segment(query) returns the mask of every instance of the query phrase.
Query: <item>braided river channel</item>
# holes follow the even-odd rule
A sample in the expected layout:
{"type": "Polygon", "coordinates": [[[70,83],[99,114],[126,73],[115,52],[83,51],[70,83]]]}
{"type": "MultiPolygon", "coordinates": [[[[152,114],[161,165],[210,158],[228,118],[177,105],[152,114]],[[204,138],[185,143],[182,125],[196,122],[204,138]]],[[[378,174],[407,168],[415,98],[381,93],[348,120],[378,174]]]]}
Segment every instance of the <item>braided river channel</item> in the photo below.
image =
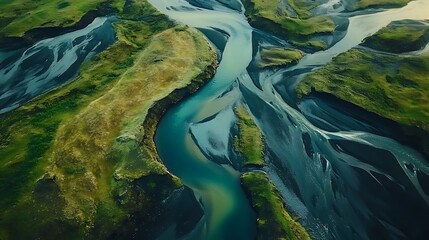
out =
{"type": "Polygon", "coordinates": [[[288,210],[299,216],[300,222],[309,232],[313,239],[415,239],[424,236],[429,218],[429,166],[427,153],[418,151],[393,139],[396,129],[376,116],[338,101],[315,96],[296,102],[294,94],[294,86],[304,75],[326,64],[335,56],[356,46],[366,37],[373,34],[392,21],[406,19],[429,19],[429,0],[414,1],[402,8],[379,11],[364,11],[348,15],[335,10],[332,6],[339,1],[329,1],[317,10],[343,19],[347,26],[338,38],[338,42],[325,51],[308,54],[296,66],[273,71],[256,68],[260,49],[267,47],[291,47],[286,42],[258,29],[252,28],[247,22],[242,4],[238,1],[218,0],[149,0],[157,9],[179,23],[195,27],[204,33],[218,49],[221,60],[216,75],[200,90],[168,111],[159,124],[156,136],[157,148],[161,158],[171,172],[180,178],[186,186],[192,189],[204,212],[204,216],[186,239],[253,239],[256,235],[256,217],[244,192],[240,186],[239,173],[235,167],[235,156],[232,150],[232,133],[235,120],[233,108],[239,103],[245,103],[264,136],[266,144],[266,171],[285,199],[288,210]]]}
{"type": "MultiPolygon", "coordinates": [[[[233,137],[236,133],[234,108],[241,103],[248,109],[265,138],[265,170],[285,200],[287,210],[299,218],[299,222],[307,229],[312,239],[427,239],[429,218],[429,152],[415,148],[410,139],[397,131],[396,124],[350,104],[330,97],[315,95],[296,101],[295,88],[303,76],[327,64],[332,58],[357,46],[365,39],[393,21],[408,19],[422,20],[429,19],[429,0],[415,0],[403,8],[370,10],[348,13],[334,7],[340,0],[331,0],[315,9],[322,14],[333,16],[338,26],[329,49],[308,54],[295,66],[269,70],[258,68],[261,49],[273,47],[293,47],[286,41],[249,25],[240,0],[148,0],[160,11],[178,23],[195,27],[205,34],[218,51],[220,63],[215,76],[202,88],[167,111],[159,124],[155,137],[158,153],[170,172],[179,177],[198,202],[196,211],[205,213],[184,239],[255,239],[257,232],[256,215],[240,183],[240,172],[237,155],[233,150],[233,137]]],[[[0,114],[11,111],[35,97],[65,84],[75,76],[82,62],[111,45],[115,39],[112,23],[117,20],[112,17],[99,17],[85,28],[41,41],[31,46],[13,50],[0,48],[0,93],[0,114]]],[[[170,239],[172,230],[166,230],[159,239],[170,239]]],[[[429,46],[424,49],[410,54],[427,54],[429,46]]]]}

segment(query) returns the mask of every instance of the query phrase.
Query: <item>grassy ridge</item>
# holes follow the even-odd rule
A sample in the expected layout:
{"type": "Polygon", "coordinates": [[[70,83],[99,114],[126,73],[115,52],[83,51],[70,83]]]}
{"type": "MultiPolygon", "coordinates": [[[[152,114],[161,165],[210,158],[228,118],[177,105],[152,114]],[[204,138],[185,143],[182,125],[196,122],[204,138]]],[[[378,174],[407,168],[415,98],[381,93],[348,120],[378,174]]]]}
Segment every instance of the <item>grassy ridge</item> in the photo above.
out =
{"type": "MultiPolygon", "coordinates": [[[[154,10],[148,9],[147,13],[154,18],[146,24],[132,21],[123,21],[115,25],[119,40],[112,46],[81,66],[81,73],[74,81],[63,87],[37,98],[13,112],[1,116],[0,121],[1,130],[0,137],[0,161],[3,172],[0,176],[4,177],[0,183],[0,190],[5,191],[14,191],[19,192],[21,187],[28,181],[16,181],[14,187],[6,187],[9,177],[7,171],[17,171],[22,168],[16,176],[31,178],[32,174],[28,175],[28,170],[35,175],[40,175],[40,171],[34,171],[24,159],[30,158],[33,163],[40,165],[47,162],[42,156],[47,152],[57,129],[62,122],[77,114],[82,108],[101,96],[111,88],[117,82],[119,78],[134,62],[138,52],[142,50],[153,35],[172,26],[168,19],[163,16],[151,15],[154,10]],[[128,32],[138,32],[140,38],[134,38],[128,32]],[[21,163],[28,167],[20,167],[21,163]],[[31,154],[35,151],[39,154],[31,154]],[[44,139],[42,142],[39,138],[44,139]]],[[[9,202],[9,194],[4,194],[1,202],[9,202]]],[[[0,205],[0,209],[6,209],[5,205],[0,205]]],[[[12,197],[12,201],[17,200],[12,197]]]]}
{"type": "Polygon", "coordinates": [[[403,21],[398,21],[390,23],[389,26],[383,28],[378,32],[364,41],[363,45],[377,50],[382,51],[394,53],[400,53],[414,51],[422,49],[428,44],[429,40],[429,26],[427,25],[428,21],[425,23],[418,22],[416,21],[407,20],[403,21]]]}
{"type": "Polygon", "coordinates": [[[295,221],[285,209],[282,199],[278,191],[265,173],[261,171],[256,171],[245,173],[241,176],[241,183],[250,198],[252,205],[256,211],[257,215],[258,235],[258,239],[278,239],[301,240],[310,239],[310,237],[304,228],[299,223],[295,221]]]}
{"type": "Polygon", "coordinates": [[[322,68],[306,76],[297,86],[297,95],[299,99],[313,91],[328,93],[357,105],[369,111],[398,122],[408,126],[416,126],[429,132],[429,91],[429,83],[428,79],[429,73],[429,55],[424,55],[412,57],[403,57],[372,53],[364,50],[353,49],[336,57],[333,61],[322,68]]]}
{"type": "Polygon", "coordinates": [[[258,127],[254,122],[252,118],[247,111],[246,108],[240,105],[234,109],[235,113],[237,117],[237,123],[239,131],[238,137],[234,138],[234,147],[235,151],[241,154],[244,159],[243,166],[260,166],[260,167],[264,165],[264,143],[262,134],[258,127]]]}
{"type": "MultiPolygon", "coordinates": [[[[165,31],[153,38],[149,46],[140,54],[132,67],[121,77],[116,85],[100,98],[91,103],[75,117],[60,127],[57,133],[53,148],[52,160],[54,164],[49,174],[55,175],[57,184],[65,195],[67,205],[65,211],[76,217],[85,216],[90,217],[90,212],[96,208],[97,198],[109,197],[109,185],[103,186],[112,175],[108,168],[104,169],[100,164],[107,159],[111,161],[118,161],[119,168],[114,173],[117,180],[126,179],[136,179],[153,174],[162,175],[168,174],[166,168],[154,157],[155,153],[146,151],[145,147],[135,149],[145,134],[145,129],[140,127],[146,118],[149,109],[153,103],[165,97],[174,89],[184,88],[211,64],[214,56],[205,40],[193,29],[175,29],[165,31]],[[114,152],[113,156],[108,154],[114,152]]],[[[81,221],[89,221],[86,217],[81,221]]]]}
{"type": "Polygon", "coordinates": [[[372,7],[382,7],[386,6],[391,7],[400,7],[404,6],[412,0],[353,0],[349,2],[351,3],[346,4],[346,9],[349,11],[353,11],[360,10],[372,7]]]}
{"type": "MultiPolygon", "coordinates": [[[[200,33],[186,27],[178,27],[169,30],[173,25],[165,16],[160,14],[145,1],[135,2],[117,16],[122,20],[114,25],[119,39],[115,44],[82,66],[80,75],[70,84],[37,98],[13,112],[0,116],[0,192],[2,197],[0,201],[0,239],[19,238],[57,238],[65,236],[70,239],[83,238],[105,238],[120,228],[130,235],[138,225],[148,226],[156,220],[161,207],[159,203],[181,184],[159,162],[153,147],[154,121],[148,121],[145,115],[157,106],[156,102],[171,93],[174,89],[187,87],[194,80],[202,82],[212,75],[217,59],[214,51],[200,33]],[[130,219],[140,219],[133,225],[130,219]],[[144,22],[136,21],[143,18],[144,22]]],[[[173,102],[184,96],[177,95],[173,102]]]]}
{"type": "Polygon", "coordinates": [[[243,4],[246,10],[245,14],[248,18],[251,25],[271,32],[279,36],[289,40],[293,43],[300,43],[301,46],[319,50],[323,47],[327,47],[325,42],[310,40],[314,35],[332,33],[335,29],[335,25],[332,19],[326,16],[311,16],[309,10],[317,6],[319,2],[304,4],[300,1],[290,1],[290,5],[298,16],[293,16],[288,10],[284,3],[278,0],[244,0],[243,4]]]}
{"type": "MultiPolygon", "coordinates": [[[[257,239],[310,239],[309,235],[303,227],[296,221],[295,221],[285,209],[283,201],[275,186],[270,180],[265,172],[260,170],[255,170],[250,172],[246,172],[241,175],[241,184],[248,196],[253,208],[257,215],[257,239]]],[[[265,148],[262,133],[246,109],[242,104],[233,109],[237,117],[237,123],[239,131],[238,135],[234,140],[234,147],[235,151],[241,154],[244,159],[243,166],[260,168],[265,165],[264,154],[265,148]]]]}
{"type": "Polygon", "coordinates": [[[104,5],[113,9],[121,10],[126,0],[94,0],[80,1],[48,0],[40,1],[20,0],[15,0],[11,1],[0,1],[0,37],[21,37],[29,30],[38,27],[59,27],[70,26],[78,22],[87,12],[101,8],[104,5]]]}
{"type": "Polygon", "coordinates": [[[261,56],[261,60],[258,65],[261,68],[270,68],[275,67],[288,66],[293,64],[297,64],[304,56],[303,52],[295,49],[281,48],[272,48],[268,49],[263,49],[260,54],[261,56]]]}
{"type": "Polygon", "coordinates": [[[296,13],[299,18],[308,18],[312,17],[313,13],[312,15],[311,11],[312,10],[317,7],[321,4],[325,2],[326,1],[320,0],[311,1],[301,0],[290,0],[286,3],[293,9],[294,13],[296,13]]]}

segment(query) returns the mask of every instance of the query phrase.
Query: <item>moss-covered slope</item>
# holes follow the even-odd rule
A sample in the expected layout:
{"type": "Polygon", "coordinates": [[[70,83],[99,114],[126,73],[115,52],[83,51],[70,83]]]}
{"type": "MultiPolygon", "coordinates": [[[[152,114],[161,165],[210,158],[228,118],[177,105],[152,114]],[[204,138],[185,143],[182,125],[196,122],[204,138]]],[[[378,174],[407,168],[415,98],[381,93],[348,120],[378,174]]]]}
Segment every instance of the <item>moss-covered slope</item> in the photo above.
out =
{"type": "Polygon", "coordinates": [[[271,68],[288,66],[296,64],[304,57],[304,53],[301,51],[295,49],[285,48],[268,48],[270,49],[265,49],[261,50],[260,55],[261,59],[258,65],[261,68],[271,68]]]}
{"type": "Polygon", "coordinates": [[[320,50],[327,47],[327,43],[319,40],[311,40],[315,35],[331,33],[335,30],[335,25],[332,19],[326,16],[313,16],[309,10],[313,9],[323,2],[321,1],[313,1],[309,2],[305,1],[287,1],[289,2],[278,0],[243,0],[243,4],[246,10],[245,14],[248,18],[250,24],[256,27],[273,33],[288,40],[298,46],[316,50],[320,50]]]}
{"type": "Polygon", "coordinates": [[[264,240],[275,239],[302,240],[310,239],[310,237],[304,228],[299,223],[295,221],[285,209],[282,199],[278,191],[270,180],[265,172],[259,171],[244,173],[241,177],[241,181],[242,185],[249,196],[252,205],[256,211],[257,215],[258,235],[258,239],[264,240]]]}
{"type": "MultiPolygon", "coordinates": [[[[406,56],[376,53],[369,50],[357,49],[353,49],[334,58],[332,62],[305,77],[297,86],[297,95],[299,99],[313,91],[328,93],[359,106],[369,111],[407,126],[416,126],[429,132],[429,54],[425,54],[414,56],[406,56]]],[[[396,34],[383,36],[390,41],[396,40],[396,34]]],[[[382,29],[382,33],[388,31],[395,31],[390,29],[382,29]]]]}
{"type": "MultiPolygon", "coordinates": [[[[55,176],[55,181],[66,198],[66,207],[64,211],[83,222],[91,221],[91,213],[95,211],[100,198],[108,198],[111,190],[108,183],[112,179],[112,175],[108,168],[104,168],[101,163],[105,161],[111,161],[116,167],[114,174],[116,180],[135,180],[152,174],[161,175],[168,175],[167,170],[160,162],[153,146],[139,145],[147,133],[145,128],[140,127],[145,121],[149,110],[155,102],[167,96],[175,89],[184,88],[201,73],[213,65],[214,55],[206,41],[195,30],[176,28],[161,33],[153,38],[147,48],[139,54],[133,66],[128,69],[115,85],[106,94],[92,102],[82,111],[69,121],[62,124],[58,130],[52,147],[53,151],[51,156],[52,166],[49,170],[50,175],[55,176]]],[[[147,138],[152,139],[153,135],[147,138]]]]}
{"type": "Polygon", "coordinates": [[[0,195],[0,239],[20,239],[37,238],[52,239],[65,238],[69,239],[114,237],[118,231],[124,239],[132,236],[139,226],[143,232],[155,225],[162,208],[162,201],[181,185],[177,178],[169,174],[158,158],[153,141],[153,137],[157,122],[167,107],[194,91],[214,74],[217,63],[216,53],[201,33],[187,27],[176,27],[164,16],[160,14],[145,1],[134,2],[117,15],[122,20],[115,24],[118,41],[105,51],[83,65],[79,76],[70,84],[37,98],[18,109],[0,117],[0,195]]]}
{"type": "Polygon", "coordinates": [[[243,167],[250,167],[254,169],[241,175],[241,184],[247,195],[257,216],[257,239],[310,239],[309,235],[303,227],[295,220],[291,216],[285,209],[283,200],[275,186],[270,180],[267,175],[262,169],[265,163],[264,158],[265,147],[263,137],[261,131],[254,121],[246,108],[242,105],[238,105],[234,110],[237,117],[238,133],[234,140],[234,149],[244,158],[243,167]]]}
{"type": "Polygon", "coordinates": [[[395,53],[401,53],[414,51],[422,49],[428,44],[429,40],[429,21],[420,22],[411,20],[404,20],[390,23],[387,27],[383,28],[378,32],[364,41],[363,46],[369,47],[381,51],[395,53]]]}
{"type": "Polygon", "coordinates": [[[246,108],[240,105],[235,108],[234,111],[237,117],[238,135],[234,139],[234,147],[235,151],[239,153],[243,157],[243,161],[242,166],[257,166],[262,167],[264,164],[264,143],[262,134],[258,127],[254,122],[252,118],[247,111],[246,108]]]}
{"type": "Polygon", "coordinates": [[[345,8],[349,11],[353,11],[360,10],[368,8],[387,7],[400,7],[404,6],[412,0],[347,0],[343,2],[345,3],[345,8]]]}
{"type": "Polygon", "coordinates": [[[76,1],[52,0],[37,1],[27,0],[15,0],[11,1],[7,0],[5,1],[0,1],[0,38],[5,37],[22,37],[27,32],[32,29],[42,27],[66,27],[76,24],[86,14],[91,11],[104,11],[108,9],[121,11],[125,3],[125,0],[98,0],[76,1]]]}

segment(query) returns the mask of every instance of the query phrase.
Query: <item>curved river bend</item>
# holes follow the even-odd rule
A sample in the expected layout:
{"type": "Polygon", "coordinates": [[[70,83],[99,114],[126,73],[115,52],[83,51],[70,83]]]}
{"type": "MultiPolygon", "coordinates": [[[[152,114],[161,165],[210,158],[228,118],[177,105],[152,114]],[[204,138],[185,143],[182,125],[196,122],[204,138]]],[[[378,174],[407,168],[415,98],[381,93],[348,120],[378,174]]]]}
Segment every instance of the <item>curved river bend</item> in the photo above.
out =
{"type": "Polygon", "coordinates": [[[158,9],[179,22],[200,28],[209,29],[221,29],[223,34],[227,34],[228,38],[219,67],[215,76],[208,84],[192,97],[182,102],[165,115],[159,125],[156,137],[158,152],[170,171],[181,178],[184,183],[193,190],[197,198],[201,199],[205,212],[205,221],[203,229],[198,238],[203,236],[207,239],[251,239],[255,237],[256,218],[240,185],[237,173],[230,171],[208,160],[200,153],[198,148],[192,140],[189,131],[190,123],[200,121],[203,117],[199,114],[199,110],[204,109],[206,104],[214,99],[232,83],[246,68],[252,59],[251,38],[252,30],[243,15],[234,11],[230,11],[219,5],[218,7],[226,11],[204,10],[193,6],[183,1],[151,1],[158,9]]]}
{"type": "Polygon", "coordinates": [[[316,98],[307,99],[296,106],[293,100],[293,86],[301,75],[327,63],[335,56],[356,46],[365,38],[396,19],[429,19],[429,1],[413,1],[404,8],[350,17],[348,30],[344,38],[328,50],[308,55],[296,66],[274,72],[257,70],[254,66],[258,50],[264,46],[287,46],[285,42],[249,26],[238,1],[163,0],[149,0],[155,7],[178,22],[199,28],[217,44],[219,38],[213,38],[214,34],[225,36],[226,44],[219,47],[222,51],[222,59],[215,77],[194,95],[168,111],[160,123],[156,136],[157,149],[168,169],[192,189],[204,208],[205,216],[189,237],[199,239],[253,239],[256,235],[255,215],[239,184],[239,174],[228,165],[219,165],[214,162],[215,158],[222,158],[229,163],[230,129],[234,121],[232,106],[238,101],[247,103],[252,114],[264,134],[267,145],[266,170],[287,201],[289,210],[300,216],[302,224],[307,228],[313,239],[417,239],[427,233],[425,224],[429,221],[429,201],[427,185],[429,170],[428,163],[420,153],[391,139],[378,135],[375,127],[350,113],[316,98]]]}

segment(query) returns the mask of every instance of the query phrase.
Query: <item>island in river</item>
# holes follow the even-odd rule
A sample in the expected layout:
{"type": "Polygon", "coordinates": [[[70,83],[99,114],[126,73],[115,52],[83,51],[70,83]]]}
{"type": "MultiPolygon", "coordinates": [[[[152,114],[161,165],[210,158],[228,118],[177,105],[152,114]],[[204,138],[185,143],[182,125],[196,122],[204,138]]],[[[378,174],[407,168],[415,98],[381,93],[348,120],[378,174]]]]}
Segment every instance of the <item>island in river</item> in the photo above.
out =
{"type": "Polygon", "coordinates": [[[429,153],[427,134],[429,130],[429,91],[429,54],[425,48],[429,42],[429,28],[428,21],[417,21],[406,20],[391,23],[374,35],[367,38],[361,45],[335,57],[332,62],[308,75],[299,83],[296,89],[298,99],[301,99],[307,95],[317,93],[322,93],[330,95],[351,103],[380,116],[394,121],[400,124],[405,132],[415,133],[417,138],[416,142],[424,152],[429,153]]]}
{"type": "Polygon", "coordinates": [[[242,158],[241,183],[250,200],[251,203],[257,214],[257,239],[301,239],[299,240],[311,239],[306,230],[286,211],[282,198],[275,186],[270,180],[267,174],[263,169],[265,163],[264,159],[265,151],[265,145],[262,134],[245,107],[241,105],[235,107],[235,112],[237,119],[238,134],[235,138],[234,147],[235,151],[239,153],[242,158]]]}

